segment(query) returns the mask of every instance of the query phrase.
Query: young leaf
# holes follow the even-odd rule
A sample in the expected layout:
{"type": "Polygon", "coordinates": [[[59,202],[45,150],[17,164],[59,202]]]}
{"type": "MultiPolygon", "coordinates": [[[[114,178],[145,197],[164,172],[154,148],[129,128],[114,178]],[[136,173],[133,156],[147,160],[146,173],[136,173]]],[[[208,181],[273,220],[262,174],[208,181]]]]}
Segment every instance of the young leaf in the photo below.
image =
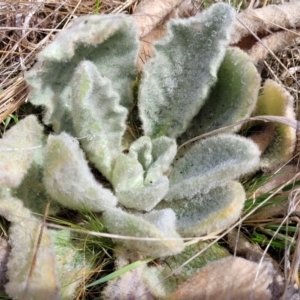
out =
{"type": "Polygon", "coordinates": [[[169,189],[169,181],[166,176],[162,176],[156,181],[140,188],[128,188],[124,190],[119,190],[121,191],[116,190],[116,195],[118,199],[119,203],[123,205],[128,208],[133,208],[137,210],[144,211],[149,211],[153,209],[164,197],[167,193],[169,189]]]}
{"type": "Polygon", "coordinates": [[[169,21],[168,34],[154,45],[154,56],[145,66],[139,92],[139,110],[145,134],[155,138],[163,135],[175,138],[185,131],[189,123],[203,105],[210,88],[217,82],[217,72],[225,54],[226,48],[229,42],[231,29],[235,19],[235,10],[228,5],[219,2],[195,17],[187,19],[173,20],[169,21]]]}
{"type": "Polygon", "coordinates": [[[162,137],[157,138],[152,141],[153,148],[152,149],[152,154],[153,162],[149,167],[145,179],[145,184],[151,184],[156,181],[164,175],[168,173],[172,162],[177,152],[177,148],[176,141],[172,139],[165,136],[160,136],[162,137]]]}
{"type": "Polygon", "coordinates": [[[115,189],[116,195],[120,204],[121,204],[128,208],[132,208],[143,211],[148,211],[155,207],[158,202],[167,194],[169,186],[169,181],[167,177],[162,175],[146,185],[144,182],[144,171],[142,166],[133,154],[137,156],[137,152],[130,155],[120,154],[117,158],[115,162],[112,179],[115,189]]]}
{"type": "Polygon", "coordinates": [[[37,55],[38,63],[26,74],[26,81],[31,85],[30,100],[34,105],[42,105],[46,107],[46,112],[44,118],[45,124],[52,124],[56,133],[63,131],[67,131],[73,133],[73,124],[71,115],[72,105],[72,86],[71,81],[75,70],[79,63],[84,60],[88,60],[94,63],[99,70],[102,76],[111,80],[113,89],[117,92],[120,97],[122,106],[129,107],[132,105],[132,89],[131,84],[135,79],[137,75],[136,61],[137,59],[139,46],[136,25],[134,19],[128,16],[127,15],[90,15],[77,18],[73,20],[72,26],[58,34],[53,42],[46,47],[37,55]]]}
{"type": "Polygon", "coordinates": [[[146,136],[142,136],[131,144],[130,146],[129,153],[128,155],[134,159],[136,159],[142,166],[144,171],[148,170],[148,169],[151,164],[153,159],[152,156],[152,142],[150,138],[146,136]]]}
{"type": "Polygon", "coordinates": [[[88,61],[82,61],[77,69],[73,81],[73,94],[72,103],[73,107],[72,112],[76,136],[80,138],[83,149],[85,150],[89,159],[109,181],[111,180],[112,164],[117,155],[121,152],[121,145],[122,137],[126,129],[125,122],[127,113],[127,109],[120,105],[120,97],[112,88],[112,82],[107,78],[101,76],[97,69],[96,65],[88,61]]]}
{"type": "Polygon", "coordinates": [[[176,153],[176,141],[166,137],[161,137],[153,141],[153,145],[150,138],[146,136],[143,136],[131,144],[128,155],[120,154],[115,161],[112,179],[119,202],[127,208],[132,208],[143,211],[149,211],[155,207],[157,203],[159,203],[167,193],[169,188],[169,181],[165,174],[168,170],[173,159],[176,153]]]}
{"type": "Polygon", "coordinates": [[[231,134],[222,134],[208,138],[197,143],[188,150],[183,157],[178,160],[175,164],[169,179],[170,181],[170,189],[165,199],[166,201],[184,199],[190,199],[199,193],[204,193],[219,185],[223,185],[232,179],[237,178],[241,175],[251,171],[258,166],[260,153],[257,146],[250,140],[243,137],[231,134]]]}
{"type": "Polygon", "coordinates": [[[101,211],[116,206],[117,200],[110,190],[106,189],[99,183],[95,179],[92,174],[84,157],[83,153],[79,147],[78,141],[65,133],[62,133],[58,136],[49,136],[45,152],[44,175],[44,183],[47,190],[51,197],[65,206],[76,209],[95,211],[101,211]]]}
{"type": "Polygon", "coordinates": [[[121,153],[116,159],[114,164],[114,168],[112,174],[112,183],[116,192],[133,188],[142,188],[144,180],[144,172],[143,167],[137,159],[137,158],[132,156],[121,153]]]}

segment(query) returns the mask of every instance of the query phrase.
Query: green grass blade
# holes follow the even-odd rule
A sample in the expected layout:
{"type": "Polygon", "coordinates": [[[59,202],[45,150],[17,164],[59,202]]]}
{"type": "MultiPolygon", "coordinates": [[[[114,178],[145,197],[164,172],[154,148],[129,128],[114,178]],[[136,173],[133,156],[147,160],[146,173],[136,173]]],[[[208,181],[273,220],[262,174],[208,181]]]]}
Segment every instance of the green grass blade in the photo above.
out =
{"type": "Polygon", "coordinates": [[[101,284],[120,276],[131,270],[136,268],[142,265],[150,262],[154,260],[154,258],[150,258],[145,260],[139,261],[137,261],[126,266],[109,274],[109,275],[103,277],[98,280],[97,280],[86,286],[86,288],[92,287],[96,285],[101,284]]]}
{"type": "Polygon", "coordinates": [[[299,181],[293,182],[285,186],[282,190],[283,192],[291,190],[295,188],[298,188],[300,185],[300,180],[297,180],[299,181]]]}
{"type": "Polygon", "coordinates": [[[101,0],[97,0],[96,3],[94,11],[95,14],[99,14],[101,3],[102,5],[101,1],[102,2],[101,0]]]}

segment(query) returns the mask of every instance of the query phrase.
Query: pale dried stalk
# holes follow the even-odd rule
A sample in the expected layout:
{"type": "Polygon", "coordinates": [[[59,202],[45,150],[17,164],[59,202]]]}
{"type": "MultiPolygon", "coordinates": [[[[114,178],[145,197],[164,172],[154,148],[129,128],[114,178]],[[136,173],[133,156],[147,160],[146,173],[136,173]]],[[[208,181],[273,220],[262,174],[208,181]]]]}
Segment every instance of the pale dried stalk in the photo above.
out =
{"type": "Polygon", "coordinates": [[[137,7],[133,15],[138,25],[141,42],[141,48],[138,62],[138,66],[139,70],[141,70],[145,62],[152,56],[153,52],[152,47],[153,43],[165,35],[166,31],[166,24],[170,19],[175,18],[186,18],[192,16],[196,14],[197,10],[191,0],[170,0],[166,1],[158,0],[143,0],[137,7]]]}
{"type": "Polygon", "coordinates": [[[257,62],[266,58],[269,53],[270,48],[273,52],[277,52],[283,49],[291,44],[291,42],[300,36],[300,29],[298,29],[294,31],[282,31],[274,33],[271,35],[266,36],[266,37],[261,39],[261,43],[257,43],[248,51],[247,52],[251,58],[253,62],[257,62]]]}
{"type": "Polygon", "coordinates": [[[133,15],[136,20],[138,24],[140,37],[144,37],[150,32],[159,24],[163,21],[168,14],[169,14],[177,7],[182,3],[182,0],[154,0],[156,1],[143,0],[137,7],[133,15]]]}
{"type": "Polygon", "coordinates": [[[249,137],[259,148],[262,153],[265,151],[273,139],[274,138],[275,130],[275,124],[273,123],[266,123],[268,124],[264,124],[263,129],[257,133],[254,134],[249,137]]]}
{"type": "Polygon", "coordinates": [[[203,134],[195,137],[187,141],[179,146],[177,151],[189,144],[212,135],[224,132],[227,129],[233,127],[237,125],[255,121],[273,122],[282,124],[287,125],[297,130],[299,130],[300,126],[300,121],[297,121],[286,117],[278,116],[263,115],[263,116],[250,117],[246,119],[227,126],[222,127],[203,134]]]}
{"type": "Polygon", "coordinates": [[[1,94],[0,101],[0,122],[2,122],[8,115],[12,113],[22,104],[26,101],[28,96],[27,93],[27,88],[23,76],[19,75],[14,81],[10,87],[2,92],[1,94]]]}
{"type": "Polygon", "coordinates": [[[137,0],[127,0],[126,2],[122,4],[111,12],[111,13],[115,14],[123,12],[124,10],[133,5],[136,1],[137,0]]]}
{"type": "Polygon", "coordinates": [[[249,35],[249,29],[256,34],[262,33],[263,34],[267,34],[273,31],[291,29],[295,29],[300,27],[300,4],[298,3],[296,4],[274,5],[270,5],[263,8],[252,10],[254,9],[249,9],[242,12],[238,15],[238,20],[235,25],[235,28],[231,37],[231,44],[236,44],[243,38],[249,35]]]}

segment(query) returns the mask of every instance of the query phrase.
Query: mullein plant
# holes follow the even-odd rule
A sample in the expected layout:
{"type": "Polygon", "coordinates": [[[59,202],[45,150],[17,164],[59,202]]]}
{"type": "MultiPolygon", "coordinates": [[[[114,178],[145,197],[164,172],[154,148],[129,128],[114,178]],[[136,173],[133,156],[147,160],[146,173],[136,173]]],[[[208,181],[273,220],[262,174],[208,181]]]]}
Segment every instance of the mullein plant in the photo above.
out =
{"type": "MultiPolygon", "coordinates": [[[[80,279],[91,267],[84,257],[73,262],[61,248],[72,249],[72,238],[67,233],[44,228],[37,258],[33,256],[42,222],[34,213],[43,214],[48,200],[52,199],[50,213],[54,216],[61,207],[96,212],[109,233],[151,239],[117,240],[117,244],[144,257],[158,258],[189,253],[181,237],[195,237],[225,229],[239,218],[245,199],[245,191],[237,179],[241,176],[257,169],[260,162],[260,151],[253,141],[236,134],[240,126],[232,126],[224,132],[206,138],[178,150],[181,144],[200,134],[232,124],[250,116],[256,105],[260,84],[260,77],[247,55],[238,48],[228,48],[235,17],[234,9],[220,2],[194,17],[169,21],[167,35],[155,43],[153,57],[146,63],[140,77],[136,65],[140,44],[134,19],[127,15],[91,15],[75,19],[71,27],[58,34],[53,42],[37,55],[37,63],[25,76],[31,88],[29,99],[32,104],[44,107],[43,123],[54,130],[47,136],[36,116],[28,116],[7,132],[0,141],[0,173],[1,197],[0,214],[11,222],[9,238],[12,247],[8,264],[6,291],[11,298],[20,298],[25,292],[27,299],[70,299],[74,297],[76,288],[82,283],[80,279]],[[137,104],[141,125],[140,136],[133,141],[128,137],[129,113],[137,104]],[[106,181],[99,182],[91,171],[91,165],[105,177],[106,181]],[[63,274],[75,274],[73,280],[63,274]]],[[[106,294],[109,299],[119,286],[112,285],[106,294]]],[[[145,266],[144,275],[159,276],[145,266]]],[[[160,290],[157,295],[162,298],[168,293],[160,290]]],[[[193,274],[188,271],[182,281],[193,274]]]]}

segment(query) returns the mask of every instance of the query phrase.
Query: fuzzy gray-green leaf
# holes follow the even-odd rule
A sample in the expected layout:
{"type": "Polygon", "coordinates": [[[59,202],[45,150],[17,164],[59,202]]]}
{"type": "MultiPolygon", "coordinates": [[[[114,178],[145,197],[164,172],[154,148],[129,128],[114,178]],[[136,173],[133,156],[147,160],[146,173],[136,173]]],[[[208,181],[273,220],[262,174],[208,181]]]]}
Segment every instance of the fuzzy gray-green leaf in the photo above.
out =
{"type": "Polygon", "coordinates": [[[146,136],[142,136],[131,144],[130,147],[128,156],[129,156],[137,160],[142,166],[144,170],[147,170],[152,162],[152,142],[150,138],[146,136]]]}
{"type": "MultiPolygon", "coordinates": [[[[22,199],[24,206],[29,209],[34,213],[44,215],[46,208],[47,204],[50,199],[43,182],[44,154],[45,148],[43,144],[43,147],[38,147],[34,152],[30,154],[32,160],[29,168],[26,174],[21,183],[17,188],[13,188],[11,191],[12,196],[18,198],[22,199]]],[[[61,209],[61,205],[57,201],[52,201],[49,210],[49,214],[54,215],[61,209]]]]}
{"type": "Polygon", "coordinates": [[[163,239],[155,241],[147,240],[120,240],[121,243],[125,245],[129,249],[136,250],[145,255],[153,257],[167,256],[179,253],[184,249],[184,244],[175,230],[175,213],[170,209],[166,209],[158,211],[154,210],[148,214],[138,215],[127,213],[117,208],[109,209],[103,213],[102,220],[107,229],[110,233],[115,234],[144,238],[152,238],[163,239]]]}
{"type": "Polygon", "coordinates": [[[142,166],[135,156],[133,157],[122,153],[118,155],[115,161],[114,168],[112,174],[112,183],[116,191],[121,190],[125,190],[133,188],[139,188],[143,187],[144,175],[144,171],[142,166]]]}
{"type": "MultiPolygon", "coordinates": [[[[226,54],[218,72],[218,80],[216,84],[212,89],[210,94],[205,104],[194,119],[186,132],[180,137],[180,141],[183,142],[202,134],[219,128],[233,124],[238,121],[248,118],[251,114],[256,105],[260,84],[260,77],[256,68],[246,53],[238,48],[231,48],[226,51],[226,54]]],[[[225,130],[228,132],[235,132],[240,129],[241,125],[237,125],[225,130]]]]}
{"type": "Polygon", "coordinates": [[[0,215],[7,219],[11,224],[9,230],[9,236],[11,249],[8,263],[7,264],[8,271],[7,272],[8,282],[5,286],[5,290],[11,299],[32,299],[59,300],[59,286],[56,271],[56,262],[51,239],[47,228],[43,228],[43,234],[39,237],[41,230],[42,222],[32,215],[31,211],[23,206],[22,200],[11,198],[0,199],[0,215]],[[32,268],[33,261],[37,267],[32,268]],[[39,247],[37,252],[37,243],[39,247]],[[30,277],[30,283],[27,282],[30,277]]]}
{"type": "Polygon", "coordinates": [[[36,151],[40,150],[44,146],[45,140],[43,132],[43,128],[39,123],[35,115],[31,115],[22,120],[5,133],[0,141],[0,187],[15,187],[19,186],[29,169],[36,151]]]}
{"type": "Polygon", "coordinates": [[[156,137],[164,135],[175,138],[182,134],[204,103],[210,88],[217,82],[217,72],[225,54],[226,48],[229,42],[231,29],[235,19],[235,10],[228,5],[221,3],[212,6],[207,10],[197,16],[187,19],[172,20],[168,25],[168,35],[154,45],[154,56],[145,66],[139,92],[139,109],[145,135],[156,137]]]}
{"type": "Polygon", "coordinates": [[[108,180],[111,180],[112,165],[114,160],[121,151],[121,145],[122,137],[126,129],[125,121],[127,114],[127,109],[120,105],[120,96],[113,90],[111,80],[105,77],[101,76],[101,74],[97,69],[96,65],[88,61],[83,61],[77,69],[73,81],[73,93],[72,104],[73,106],[72,113],[76,135],[80,140],[83,148],[86,152],[89,159],[108,180]]]}
{"type": "Polygon", "coordinates": [[[151,182],[147,185],[143,185],[142,187],[131,188],[127,188],[123,190],[116,191],[116,195],[118,198],[119,203],[123,205],[128,208],[133,208],[137,210],[144,211],[149,211],[153,209],[164,197],[167,193],[169,189],[169,179],[165,176],[161,176],[155,181],[151,182]]]}
{"type": "Polygon", "coordinates": [[[145,179],[145,184],[150,184],[156,181],[160,178],[166,174],[168,174],[169,170],[177,151],[177,147],[176,142],[174,139],[169,138],[165,136],[160,136],[162,137],[157,138],[152,141],[152,156],[153,162],[149,167],[145,179]]]}
{"type": "Polygon", "coordinates": [[[131,17],[119,14],[120,15],[90,15],[77,18],[73,20],[72,26],[58,34],[53,42],[37,55],[38,63],[30,70],[26,76],[26,81],[31,85],[30,102],[36,105],[42,105],[46,107],[44,121],[47,124],[52,124],[55,132],[67,131],[73,134],[73,124],[71,115],[72,105],[72,86],[71,81],[75,70],[80,62],[84,60],[92,61],[97,67],[103,76],[111,79],[113,88],[120,96],[122,105],[129,108],[132,104],[132,82],[136,79],[137,73],[136,63],[139,47],[135,22],[131,17]]]}
{"type": "Polygon", "coordinates": [[[170,176],[170,189],[165,199],[169,201],[186,198],[190,199],[200,192],[204,193],[217,186],[223,185],[227,182],[255,169],[258,165],[259,161],[260,151],[254,142],[243,137],[231,134],[222,134],[208,138],[197,143],[188,150],[185,155],[176,162],[170,176]]]}
{"type": "Polygon", "coordinates": [[[105,188],[95,180],[89,168],[86,160],[77,140],[65,133],[62,133],[58,136],[49,136],[46,148],[44,170],[44,183],[48,193],[50,194],[53,199],[70,208],[77,209],[95,211],[102,211],[116,205],[117,200],[110,190],[105,188]]]}
{"type": "Polygon", "coordinates": [[[128,155],[122,153],[116,158],[112,175],[112,180],[119,203],[128,208],[132,208],[143,211],[149,211],[155,207],[164,197],[167,193],[169,188],[169,181],[166,175],[175,156],[177,147],[175,140],[164,136],[156,139],[152,141],[148,136],[142,136],[131,144],[128,155]]]}
{"type": "Polygon", "coordinates": [[[177,218],[177,229],[180,234],[187,237],[204,235],[215,231],[224,229],[236,221],[240,215],[245,199],[245,192],[242,185],[239,182],[231,181],[224,186],[219,186],[210,190],[208,193],[200,193],[194,196],[192,199],[186,200],[167,202],[162,203],[157,207],[160,209],[165,208],[166,206],[171,208],[175,211],[177,218]]]}

